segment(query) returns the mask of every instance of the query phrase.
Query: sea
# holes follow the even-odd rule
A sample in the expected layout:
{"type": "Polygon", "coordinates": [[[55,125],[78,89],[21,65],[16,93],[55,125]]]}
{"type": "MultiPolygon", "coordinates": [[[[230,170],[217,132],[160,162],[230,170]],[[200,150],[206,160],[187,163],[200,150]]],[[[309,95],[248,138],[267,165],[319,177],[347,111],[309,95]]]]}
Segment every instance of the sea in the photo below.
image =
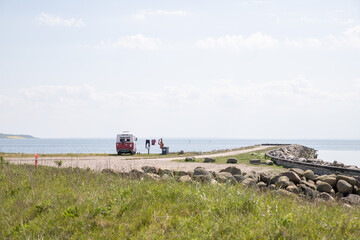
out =
{"type": "MultiPolygon", "coordinates": [[[[260,144],[300,144],[318,150],[318,158],[330,162],[337,161],[349,165],[354,165],[360,167],[360,140],[315,140],[293,139],[229,139],[207,138],[163,138],[165,146],[169,147],[169,152],[178,152],[182,150],[185,152],[206,152],[216,150],[232,149],[260,144]]],[[[115,139],[108,138],[100,139],[95,138],[91,139],[60,139],[50,138],[46,139],[43,138],[39,139],[0,139],[0,152],[9,153],[38,153],[47,154],[70,153],[101,153],[116,154],[115,143],[115,139]]],[[[139,138],[137,142],[137,152],[143,153],[147,153],[145,146],[145,138],[139,138]]],[[[158,143],[150,147],[150,153],[162,153],[158,143]]],[[[152,140],[157,138],[146,138],[152,140]]]]}

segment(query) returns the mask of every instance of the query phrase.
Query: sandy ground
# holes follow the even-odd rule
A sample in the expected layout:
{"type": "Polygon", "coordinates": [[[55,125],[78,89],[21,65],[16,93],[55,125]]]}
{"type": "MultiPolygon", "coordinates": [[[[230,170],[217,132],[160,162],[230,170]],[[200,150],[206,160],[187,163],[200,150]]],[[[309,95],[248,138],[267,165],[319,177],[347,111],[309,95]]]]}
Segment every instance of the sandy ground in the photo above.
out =
{"type": "MultiPolygon", "coordinates": [[[[204,167],[209,171],[216,171],[216,172],[229,166],[228,164],[184,162],[174,161],[175,160],[184,160],[186,157],[159,158],[155,159],[137,158],[126,156],[94,156],[92,157],[46,157],[38,159],[38,165],[56,166],[55,161],[60,160],[63,162],[62,167],[73,167],[86,168],[88,167],[94,170],[101,171],[102,169],[109,168],[121,171],[128,171],[132,169],[141,169],[142,166],[153,166],[164,169],[179,170],[187,171],[192,170],[196,167],[200,166],[204,167]]],[[[193,156],[197,158],[212,157],[231,156],[243,153],[266,149],[274,146],[256,146],[253,148],[220,153],[200,155],[193,156]]],[[[243,170],[241,171],[247,172],[254,170],[259,172],[274,171],[273,168],[266,166],[256,166],[244,164],[230,164],[243,170]]],[[[9,158],[8,161],[15,164],[35,164],[34,158],[9,158]]]]}

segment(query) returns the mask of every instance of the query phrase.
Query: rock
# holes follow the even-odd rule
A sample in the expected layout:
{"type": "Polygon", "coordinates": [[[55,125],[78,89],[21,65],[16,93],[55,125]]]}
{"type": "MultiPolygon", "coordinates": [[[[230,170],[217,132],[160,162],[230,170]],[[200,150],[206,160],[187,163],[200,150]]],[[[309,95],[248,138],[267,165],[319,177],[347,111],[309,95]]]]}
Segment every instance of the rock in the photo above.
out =
{"type": "Polygon", "coordinates": [[[238,162],[239,161],[235,158],[229,158],[227,161],[227,163],[231,163],[234,164],[238,162]]]}
{"type": "Polygon", "coordinates": [[[185,160],[187,162],[195,162],[195,158],[193,157],[186,157],[185,160]]]}
{"type": "Polygon", "coordinates": [[[209,182],[212,178],[212,177],[211,173],[204,168],[202,167],[196,167],[194,170],[193,178],[198,181],[204,182],[208,181],[209,182]]]}
{"type": "Polygon", "coordinates": [[[157,181],[161,180],[161,177],[159,175],[152,173],[146,173],[144,176],[145,179],[149,179],[157,181]]]}
{"type": "Polygon", "coordinates": [[[296,173],[300,178],[304,176],[304,171],[302,169],[296,168],[291,168],[290,171],[292,171],[296,173]]]}
{"type": "Polygon", "coordinates": [[[321,192],[317,197],[326,201],[333,201],[334,199],[331,195],[325,192],[321,192]]]}
{"type": "Polygon", "coordinates": [[[304,194],[304,195],[308,196],[312,198],[316,198],[318,194],[318,192],[314,190],[309,187],[308,187],[304,184],[299,184],[300,191],[301,190],[304,194]]]}
{"type": "Polygon", "coordinates": [[[271,177],[274,175],[268,172],[263,172],[261,173],[260,174],[260,180],[266,183],[266,184],[270,184],[271,181],[271,177]]]}
{"type": "Polygon", "coordinates": [[[290,185],[290,181],[288,177],[286,176],[280,176],[277,181],[276,184],[277,187],[280,188],[285,188],[290,185]]]}
{"type": "Polygon", "coordinates": [[[168,174],[163,174],[161,177],[162,180],[165,181],[171,181],[172,180],[172,176],[171,178],[168,174]]]}
{"type": "Polygon", "coordinates": [[[360,205],[360,196],[358,195],[353,194],[349,194],[347,197],[343,197],[342,199],[343,201],[351,204],[355,204],[360,205]]]}
{"type": "Polygon", "coordinates": [[[340,181],[339,179],[336,185],[338,192],[345,194],[353,193],[352,192],[353,188],[351,184],[344,180],[340,179],[340,181]]]}
{"type": "Polygon", "coordinates": [[[310,188],[314,190],[316,190],[316,188],[315,184],[305,181],[302,181],[301,184],[303,184],[310,188]]]}
{"type": "Polygon", "coordinates": [[[210,163],[215,162],[215,159],[213,158],[209,158],[207,157],[204,159],[204,163],[210,163]]]}
{"type": "Polygon", "coordinates": [[[316,179],[319,181],[325,182],[329,184],[334,188],[336,185],[337,181],[335,177],[327,175],[323,175],[321,176],[320,176],[316,179]]]}
{"type": "Polygon", "coordinates": [[[175,177],[179,177],[189,175],[187,172],[183,171],[173,171],[173,173],[175,177]]]}
{"type": "Polygon", "coordinates": [[[241,175],[236,174],[232,176],[234,177],[236,181],[240,183],[241,182],[245,179],[245,177],[241,175]]]}
{"type": "Polygon", "coordinates": [[[193,177],[194,173],[195,172],[190,170],[187,172],[190,177],[193,177]]]}
{"type": "Polygon", "coordinates": [[[214,179],[210,179],[212,180],[209,182],[211,185],[215,185],[219,183],[214,179]]]}
{"type": "Polygon", "coordinates": [[[299,189],[294,185],[290,185],[286,187],[286,190],[293,193],[298,194],[299,194],[299,189]]]}
{"type": "Polygon", "coordinates": [[[274,193],[275,195],[279,195],[292,196],[296,196],[295,194],[286,190],[282,189],[277,189],[279,190],[275,190],[274,193]]]}
{"type": "Polygon", "coordinates": [[[268,188],[270,189],[268,190],[276,190],[276,185],[274,184],[270,184],[268,188]]]}
{"type": "Polygon", "coordinates": [[[360,188],[358,188],[358,187],[354,185],[353,188],[353,194],[357,194],[360,195],[360,188]]]}
{"type": "Polygon", "coordinates": [[[250,172],[245,175],[245,178],[251,178],[255,180],[257,181],[255,182],[259,181],[259,174],[257,172],[253,171],[250,172]]]}
{"type": "Polygon", "coordinates": [[[259,189],[263,189],[267,187],[267,184],[263,182],[259,181],[261,182],[259,182],[256,184],[259,189]]]}
{"type": "Polygon", "coordinates": [[[233,175],[241,175],[241,169],[238,168],[233,166],[229,166],[231,167],[228,167],[222,170],[219,171],[222,172],[227,172],[232,174],[233,175]]]}
{"type": "Polygon", "coordinates": [[[347,182],[352,185],[356,185],[356,180],[355,178],[344,175],[337,175],[336,178],[338,181],[341,180],[343,180],[347,182]]]}
{"type": "Polygon", "coordinates": [[[212,177],[216,179],[218,177],[218,173],[217,173],[214,171],[209,171],[212,176],[212,177]]]}
{"type": "Polygon", "coordinates": [[[237,182],[231,173],[227,172],[221,172],[217,174],[217,180],[222,183],[227,182],[235,183],[237,182]]]}
{"type": "Polygon", "coordinates": [[[308,170],[305,171],[303,175],[306,179],[314,180],[315,176],[313,171],[308,169],[308,170]]]}
{"type": "Polygon", "coordinates": [[[170,177],[174,177],[173,171],[168,169],[158,169],[159,175],[162,176],[166,174],[167,175],[170,177]]]}
{"type": "Polygon", "coordinates": [[[274,164],[273,161],[269,160],[265,160],[264,164],[265,163],[267,165],[273,165],[274,164]]]}
{"type": "Polygon", "coordinates": [[[253,159],[249,160],[250,165],[251,164],[258,165],[262,162],[261,161],[260,159],[253,159]]]}
{"type": "Polygon", "coordinates": [[[188,175],[184,175],[180,177],[178,181],[180,182],[187,183],[191,183],[193,181],[191,177],[188,175]]]}
{"type": "Polygon", "coordinates": [[[280,174],[275,174],[274,176],[273,174],[270,180],[271,185],[272,184],[276,184],[276,183],[281,176],[280,174]]]}
{"type": "Polygon", "coordinates": [[[140,168],[145,172],[143,173],[150,173],[157,174],[159,173],[159,169],[155,167],[151,166],[144,166],[140,168]]]}
{"type": "Polygon", "coordinates": [[[319,180],[319,181],[316,182],[316,187],[317,191],[322,192],[331,193],[333,189],[332,189],[331,185],[325,182],[323,182],[319,180]]]}
{"type": "Polygon", "coordinates": [[[247,178],[245,179],[240,183],[244,186],[247,187],[252,187],[256,186],[257,181],[251,178],[247,178]]]}
{"type": "Polygon", "coordinates": [[[306,178],[305,177],[301,177],[302,182],[303,181],[306,181],[306,178]]]}
{"type": "Polygon", "coordinates": [[[131,169],[133,170],[129,171],[129,177],[134,178],[139,178],[143,176],[144,176],[145,173],[142,171],[135,169],[131,169]]]}
{"type": "Polygon", "coordinates": [[[294,172],[292,171],[289,171],[281,173],[281,176],[286,176],[288,177],[290,181],[294,182],[295,184],[299,184],[301,181],[300,177],[294,172]]]}

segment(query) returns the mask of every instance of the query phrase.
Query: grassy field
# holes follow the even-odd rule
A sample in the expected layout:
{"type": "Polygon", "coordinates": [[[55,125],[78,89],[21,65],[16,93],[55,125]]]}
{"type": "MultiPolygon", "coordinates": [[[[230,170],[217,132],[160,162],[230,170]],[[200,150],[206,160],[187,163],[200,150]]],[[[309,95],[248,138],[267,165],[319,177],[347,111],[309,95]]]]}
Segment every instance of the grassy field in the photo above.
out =
{"type": "MultiPolygon", "coordinates": [[[[266,160],[265,155],[266,152],[275,149],[282,147],[280,146],[275,146],[277,147],[266,148],[268,149],[254,151],[246,153],[244,153],[232,156],[219,157],[213,158],[215,159],[215,163],[226,163],[229,158],[236,158],[238,161],[238,163],[242,163],[249,164],[249,160],[254,159],[260,159],[262,162],[266,160]]],[[[204,158],[196,158],[195,156],[195,162],[203,162],[204,160],[204,158]]]]}
{"type": "Polygon", "coordinates": [[[360,207],[349,208],[337,203],[314,202],[294,197],[276,195],[271,192],[260,192],[256,190],[245,189],[238,185],[183,184],[175,181],[165,182],[157,182],[146,180],[134,180],[124,179],[117,175],[104,174],[80,169],[40,167],[35,171],[34,166],[5,164],[0,165],[0,239],[123,239],[357,239],[360,235],[360,207]]]}

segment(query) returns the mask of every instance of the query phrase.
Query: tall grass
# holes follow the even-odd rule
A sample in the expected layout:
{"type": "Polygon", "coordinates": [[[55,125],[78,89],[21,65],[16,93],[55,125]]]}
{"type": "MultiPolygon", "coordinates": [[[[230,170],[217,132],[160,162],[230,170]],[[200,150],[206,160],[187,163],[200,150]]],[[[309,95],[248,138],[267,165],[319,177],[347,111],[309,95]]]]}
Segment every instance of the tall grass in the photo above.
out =
{"type": "Polygon", "coordinates": [[[360,207],[350,208],[337,203],[315,202],[289,196],[278,195],[273,192],[261,192],[236,185],[185,184],[174,181],[162,182],[124,179],[117,175],[106,174],[74,168],[54,168],[40,166],[36,171],[33,166],[4,164],[0,164],[0,239],[26,239],[49,238],[67,239],[72,238],[103,239],[264,239],[358,239],[360,235],[360,207]]]}

